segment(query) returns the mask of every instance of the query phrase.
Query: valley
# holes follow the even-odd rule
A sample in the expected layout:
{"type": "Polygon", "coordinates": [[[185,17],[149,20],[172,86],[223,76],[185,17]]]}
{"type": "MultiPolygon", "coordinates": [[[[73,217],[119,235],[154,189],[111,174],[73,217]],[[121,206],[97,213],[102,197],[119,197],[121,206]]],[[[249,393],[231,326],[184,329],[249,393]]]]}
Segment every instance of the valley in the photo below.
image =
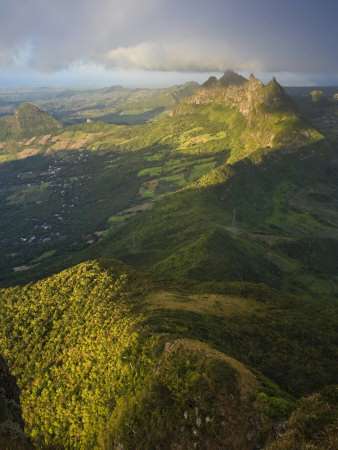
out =
{"type": "Polygon", "coordinates": [[[201,85],[193,83],[161,90],[129,90],[117,87],[90,92],[37,92],[0,94],[0,107],[5,116],[0,119],[0,352],[17,384],[26,438],[19,433],[25,448],[49,449],[202,450],[296,450],[336,450],[338,443],[338,300],[338,162],[334,103],[311,104],[306,90],[286,90],[274,79],[266,85],[253,76],[247,79],[229,70],[219,79],[212,77],[201,85]]]}

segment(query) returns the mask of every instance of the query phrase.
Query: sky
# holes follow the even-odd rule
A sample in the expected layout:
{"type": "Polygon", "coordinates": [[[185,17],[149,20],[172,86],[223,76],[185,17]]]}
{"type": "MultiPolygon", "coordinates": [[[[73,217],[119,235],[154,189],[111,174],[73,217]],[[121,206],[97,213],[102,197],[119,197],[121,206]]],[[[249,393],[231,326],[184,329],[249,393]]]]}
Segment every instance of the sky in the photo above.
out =
{"type": "Polygon", "coordinates": [[[209,75],[232,69],[247,74],[253,72],[264,81],[275,75],[285,85],[338,85],[338,0],[149,0],[0,0],[0,87],[37,86],[104,86],[116,84],[127,86],[164,86],[189,80],[204,81],[209,75]]]}

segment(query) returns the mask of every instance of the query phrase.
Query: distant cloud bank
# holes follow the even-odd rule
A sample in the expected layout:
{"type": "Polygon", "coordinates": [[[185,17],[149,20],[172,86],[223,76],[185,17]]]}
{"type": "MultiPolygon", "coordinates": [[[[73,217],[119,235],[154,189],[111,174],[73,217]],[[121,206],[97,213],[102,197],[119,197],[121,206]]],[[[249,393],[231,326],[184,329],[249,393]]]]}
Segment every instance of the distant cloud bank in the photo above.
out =
{"type": "Polygon", "coordinates": [[[109,66],[127,69],[139,69],[151,71],[163,71],[202,72],[221,72],[230,67],[238,70],[249,69],[256,71],[260,69],[259,64],[252,61],[248,61],[244,64],[239,61],[235,56],[230,54],[225,45],[220,43],[210,43],[206,38],[205,42],[178,43],[174,44],[161,44],[149,42],[145,42],[134,46],[114,48],[104,55],[103,62],[109,66]]]}
{"type": "Polygon", "coordinates": [[[118,69],[148,71],[209,73],[229,68],[249,72],[283,72],[303,78],[309,73],[327,74],[328,78],[333,79],[338,75],[338,31],[338,1],[326,0],[320,3],[316,0],[285,0],[279,3],[268,0],[158,0],[56,0],[1,0],[0,21],[0,67],[4,70],[34,70],[46,74],[69,70],[75,65],[96,65],[109,71],[118,69]]]}

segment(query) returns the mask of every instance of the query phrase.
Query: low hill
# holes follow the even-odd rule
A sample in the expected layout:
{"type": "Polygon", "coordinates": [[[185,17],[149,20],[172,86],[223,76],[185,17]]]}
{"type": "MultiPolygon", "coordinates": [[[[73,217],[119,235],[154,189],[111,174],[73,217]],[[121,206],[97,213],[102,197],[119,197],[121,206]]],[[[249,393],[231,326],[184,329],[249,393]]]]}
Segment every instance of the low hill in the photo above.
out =
{"type": "Polygon", "coordinates": [[[61,128],[61,124],[50,115],[31,103],[23,103],[15,112],[14,116],[6,116],[0,119],[0,139],[16,139],[34,136],[54,132],[61,128]]]}
{"type": "Polygon", "coordinates": [[[184,97],[192,94],[199,88],[199,84],[195,82],[187,82],[187,83],[166,88],[149,89],[143,88],[128,88],[120,86],[113,86],[105,88],[84,90],[53,88],[7,91],[0,93],[0,115],[15,113],[18,104],[25,102],[30,102],[57,118],[66,125],[86,122],[86,120],[101,121],[108,123],[125,124],[140,124],[152,119],[167,110],[174,107],[184,97]]]}

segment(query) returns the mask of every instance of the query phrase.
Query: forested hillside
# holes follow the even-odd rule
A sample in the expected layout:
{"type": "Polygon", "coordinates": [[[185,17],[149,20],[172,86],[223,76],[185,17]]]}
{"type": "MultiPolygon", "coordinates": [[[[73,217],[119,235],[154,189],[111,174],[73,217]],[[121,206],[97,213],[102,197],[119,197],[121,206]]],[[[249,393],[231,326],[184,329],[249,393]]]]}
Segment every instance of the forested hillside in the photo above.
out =
{"type": "MultiPolygon", "coordinates": [[[[1,347],[21,388],[21,401],[26,430],[38,449],[53,446],[64,448],[139,448],[189,448],[195,443],[198,448],[218,448],[226,442],[226,448],[254,449],[274,439],[275,428],[297,407],[297,399],[335,381],[336,375],[337,348],[328,342],[337,341],[337,303],[310,303],[294,298],[282,298],[271,292],[248,287],[245,297],[233,288],[232,293],[212,294],[192,286],[183,290],[172,285],[165,289],[147,277],[110,261],[108,270],[94,261],[74,267],[51,278],[23,288],[12,288],[1,291],[1,347]]],[[[314,440],[322,426],[327,434],[336,423],[334,409],[323,423],[320,415],[315,423],[314,440]]],[[[301,410],[289,424],[292,430],[294,420],[307,421],[310,414],[302,403],[301,410]]],[[[335,403],[335,387],[325,390],[335,403]]]]}
{"type": "MultiPolygon", "coordinates": [[[[38,449],[167,450],[336,450],[338,430],[337,374],[338,370],[338,165],[336,140],[315,126],[300,103],[293,100],[275,79],[265,85],[252,76],[248,79],[229,71],[219,79],[212,77],[200,87],[191,84],[170,89],[170,101],[160,115],[130,126],[94,122],[62,127],[53,117],[30,105],[23,105],[13,117],[0,120],[7,125],[0,144],[0,241],[2,252],[0,264],[0,354],[6,361],[5,377],[12,380],[15,408],[1,408],[0,425],[10,420],[24,444],[38,449]]],[[[158,96],[133,91],[129,102],[157,102],[158,96]]],[[[9,393],[0,386],[1,403],[8,404],[9,393]]],[[[114,90],[100,93],[115,102],[114,90]]],[[[161,92],[161,101],[168,100],[169,92],[161,92]]],[[[132,105],[125,100],[126,111],[132,105]]]]}

